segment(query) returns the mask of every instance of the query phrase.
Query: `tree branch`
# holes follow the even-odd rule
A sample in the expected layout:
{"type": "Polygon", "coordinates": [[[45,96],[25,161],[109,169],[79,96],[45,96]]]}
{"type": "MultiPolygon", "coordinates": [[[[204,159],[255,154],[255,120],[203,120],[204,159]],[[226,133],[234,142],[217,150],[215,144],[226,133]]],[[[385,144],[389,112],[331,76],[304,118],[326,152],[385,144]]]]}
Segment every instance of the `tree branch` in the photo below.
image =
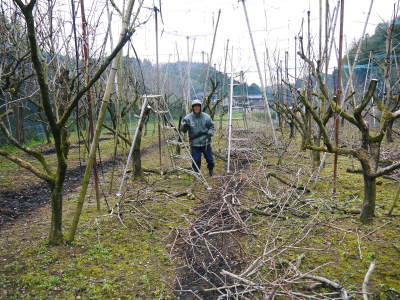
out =
{"type": "Polygon", "coordinates": [[[35,4],[37,0],[31,0],[28,5],[24,5],[21,0],[14,0],[15,2],[20,8],[24,16],[27,27],[28,38],[30,46],[31,52],[31,59],[36,73],[39,86],[41,94],[43,109],[49,122],[50,128],[52,132],[55,139],[58,139],[58,129],[51,105],[49,91],[47,74],[42,62],[40,53],[39,48],[37,43],[35,26],[32,11],[35,4]]]}
{"type": "Polygon", "coordinates": [[[7,139],[15,146],[19,149],[38,160],[43,167],[46,172],[51,176],[53,175],[51,171],[42,154],[29,148],[24,146],[15,139],[8,130],[3,121],[0,121],[0,129],[4,134],[7,139]]]}
{"type": "Polygon", "coordinates": [[[396,169],[400,168],[400,161],[399,161],[397,162],[396,162],[391,165],[384,168],[379,168],[372,176],[376,178],[381,176],[386,175],[396,170],[396,169]]]}
{"type": "Polygon", "coordinates": [[[78,103],[78,102],[100,77],[115,57],[120,51],[126,43],[130,38],[134,32],[134,30],[127,32],[124,37],[117,45],[112,52],[106,59],[88,83],[88,84],[79,91],[73,99],[63,115],[60,119],[57,124],[61,126],[65,125],[69,117],[78,103]]]}
{"type": "Polygon", "coordinates": [[[0,149],[0,156],[2,156],[9,160],[33,173],[33,174],[49,183],[50,184],[54,184],[55,181],[54,178],[44,173],[35,167],[30,163],[19,158],[5,151],[0,149]]]}
{"type": "Polygon", "coordinates": [[[378,80],[376,79],[372,79],[371,81],[367,92],[359,106],[356,107],[353,112],[355,114],[353,115],[360,114],[361,114],[368,104],[373,96],[375,92],[378,80]]]}

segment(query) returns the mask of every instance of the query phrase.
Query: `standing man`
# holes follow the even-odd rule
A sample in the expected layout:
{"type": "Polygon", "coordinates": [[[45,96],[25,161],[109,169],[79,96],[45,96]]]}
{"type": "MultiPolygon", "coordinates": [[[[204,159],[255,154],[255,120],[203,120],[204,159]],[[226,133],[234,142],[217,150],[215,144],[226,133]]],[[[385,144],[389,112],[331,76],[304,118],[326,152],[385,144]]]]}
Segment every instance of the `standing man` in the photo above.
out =
{"type": "Polygon", "coordinates": [[[188,132],[189,136],[189,140],[191,148],[191,154],[194,161],[192,164],[192,167],[195,172],[198,172],[201,167],[201,155],[203,154],[207,162],[207,167],[209,171],[209,175],[212,176],[213,174],[213,169],[215,165],[211,145],[211,138],[215,131],[214,124],[210,116],[202,111],[202,102],[199,100],[192,100],[192,112],[184,117],[181,129],[182,132],[188,132]]]}

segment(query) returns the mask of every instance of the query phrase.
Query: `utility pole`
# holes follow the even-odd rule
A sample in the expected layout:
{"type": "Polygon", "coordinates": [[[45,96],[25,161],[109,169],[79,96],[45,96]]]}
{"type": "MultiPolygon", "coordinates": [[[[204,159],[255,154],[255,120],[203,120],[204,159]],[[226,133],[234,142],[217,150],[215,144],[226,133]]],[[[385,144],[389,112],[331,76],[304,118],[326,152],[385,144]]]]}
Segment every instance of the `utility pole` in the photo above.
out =
{"type": "MultiPolygon", "coordinates": [[[[344,0],[340,0],[340,24],[339,41],[338,68],[338,72],[336,98],[336,102],[337,106],[341,106],[342,86],[342,60],[343,42],[344,20],[344,0]]],[[[337,176],[338,158],[338,154],[335,152],[334,157],[333,192],[336,193],[337,176]]],[[[339,114],[335,113],[335,146],[339,148],[339,114]]]]}
{"type": "MultiPolygon", "coordinates": [[[[87,27],[87,22],[85,14],[84,4],[84,0],[80,0],[81,13],[82,23],[82,27],[83,49],[82,47],[84,61],[85,65],[85,81],[87,85],[90,79],[89,76],[89,47],[87,27]]],[[[90,142],[89,144],[93,142],[94,132],[93,110],[92,109],[93,103],[92,94],[92,90],[89,88],[86,93],[88,104],[88,114],[89,128],[90,142]]],[[[96,158],[95,157],[93,166],[94,184],[95,188],[96,202],[97,210],[100,210],[100,200],[99,181],[96,158]]]]}
{"type": "Polygon", "coordinates": [[[277,140],[276,136],[273,122],[272,118],[268,101],[266,89],[260,67],[259,63],[252,33],[249,20],[245,2],[245,0],[241,0],[242,3],[249,34],[253,51],[254,57],[255,60],[258,73],[260,82],[262,88],[265,105],[267,109],[268,118],[270,119],[270,123],[272,131],[272,133],[275,144],[277,144],[277,140]]]}

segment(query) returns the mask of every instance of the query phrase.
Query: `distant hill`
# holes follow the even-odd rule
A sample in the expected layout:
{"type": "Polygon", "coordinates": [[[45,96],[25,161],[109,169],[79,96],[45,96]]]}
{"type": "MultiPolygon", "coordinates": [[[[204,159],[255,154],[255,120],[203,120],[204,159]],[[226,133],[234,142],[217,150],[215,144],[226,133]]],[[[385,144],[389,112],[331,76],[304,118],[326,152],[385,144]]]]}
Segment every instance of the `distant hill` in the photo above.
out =
{"type": "MultiPolygon", "coordinates": [[[[383,22],[376,26],[374,34],[365,36],[364,38],[353,43],[348,52],[348,60],[347,55],[343,58],[344,64],[344,70],[348,71],[350,65],[354,64],[354,61],[359,43],[361,43],[361,51],[354,71],[355,77],[355,84],[361,86],[363,85],[367,74],[367,70],[369,69],[369,77],[380,79],[378,86],[378,93],[383,87],[383,68],[382,68],[386,54],[386,42],[388,26],[390,26],[390,22],[383,22]],[[370,65],[368,66],[370,54],[371,54],[371,58],[370,65]]],[[[398,47],[400,43],[400,17],[394,22],[394,27],[392,43],[392,48],[395,51],[389,56],[393,64],[397,63],[400,55],[399,52],[398,47]]],[[[396,74],[392,74],[392,76],[397,76],[396,74]]]]}
{"type": "MultiPolygon", "coordinates": [[[[165,92],[169,96],[175,96],[181,99],[183,98],[187,91],[188,62],[182,61],[182,62],[166,63],[160,64],[160,82],[165,92]]],[[[197,98],[203,98],[204,84],[207,71],[207,64],[197,63],[190,63],[190,96],[192,99],[197,98]]],[[[151,93],[156,90],[156,66],[146,59],[140,61],[140,69],[138,62],[131,58],[131,62],[135,67],[135,72],[136,80],[143,82],[140,74],[143,74],[146,91],[151,93]]],[[[228,93],[229,89],[230,77],[210,66],[209,71],[209,78],[207,94],[211,91],[211,80],[218,83],[217,95],[220,96],[222,92],[225,97],[228,93]],[[225,82],[224,90],[221,88],[225,82]]],[[[244,93],[253,94],[261,94],[260,88],[257,84],[253,83],[250,85],[246,84],[242,86],[234,86],[234,94],[240,94],[244,93]]]]}

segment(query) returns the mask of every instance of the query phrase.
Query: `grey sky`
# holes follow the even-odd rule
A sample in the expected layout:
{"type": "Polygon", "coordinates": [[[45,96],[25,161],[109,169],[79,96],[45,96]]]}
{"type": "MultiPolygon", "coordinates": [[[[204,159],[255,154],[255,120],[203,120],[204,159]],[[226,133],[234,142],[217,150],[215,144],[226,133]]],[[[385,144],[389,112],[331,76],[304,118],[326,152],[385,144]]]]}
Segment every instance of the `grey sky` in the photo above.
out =
{"type": "MultiPolygon", "coordinates": [[[[213,23],[216,19],[218,9],[222,9],[213,62],[222,67],[224,48],[227,39],[229,39],[234,48],[234,66],[236,71],[243,70],[247,71],[248,82],[259,82],[253,57],[242,7],[241,3],[235,0],[164,0],[162,3],[164,24],[159,25],[163,32],[160,41],[160,62],[177,61],[175,46],[177,43],[181,60],[187,60],[186,35],[191,36],[191,44],[195,39],[194,61],[202,61],[201,51],[210,52],[212,39],[213,23]]],[[[282,60],[284,56],[284,51],[289,48],[290,55],[289,68],[294,67],[294,37],[300,30],[302,18],[306,19],[306,13],[310,8],[311,14],[311,29],[313,36],[317,39],[318,27],[319,0],[246,0],[247,6],[259,58],[262,62],[265,40],[270,52],[280,53],[282,60]],[[264,6],[267,14],[267,26],[264,15],[264,6]]],[[[346,0],[345,5],[345,34],[348,46],[354,40],[361,36],[365,19],[369,8],[370,0],[346,0]]],[[[135,34],[134,41],[140,56],[154,61],[155,57],[154,28],[153,20],[135,34]]],[[[392,13],[394,0],[375,0],[367,31],[369,33],[373,33],[375,26],[383,20],[388,20],[392,13]]],[[[336,5],[337,0],[330,0],[331,9],[336,5]]],[[[336,63],[336,58],[331,63],[332,68],[336,63]]]]}

